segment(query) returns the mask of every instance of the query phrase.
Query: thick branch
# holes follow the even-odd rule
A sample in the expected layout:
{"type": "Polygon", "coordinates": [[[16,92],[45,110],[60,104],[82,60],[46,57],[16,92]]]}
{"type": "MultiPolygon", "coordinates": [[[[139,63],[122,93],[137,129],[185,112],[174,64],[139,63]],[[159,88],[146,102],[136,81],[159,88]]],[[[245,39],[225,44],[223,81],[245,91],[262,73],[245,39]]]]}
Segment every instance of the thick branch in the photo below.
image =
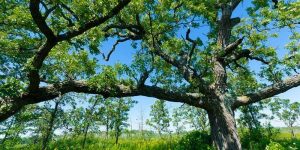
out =
{"type": "MultiPolygon", "coordinates": [[[[199,100],[203,97],[196,93],[183,93],[179,92],[171,91],[154,86],[150,86],[146,85],[138,87],[136,86],[126,86],[122,84],[119,84],[104,88],[99,89],[98,87],[89,85],[86,81],[68,81],[70,82],[61,83],[57,84],[39,88],[35,93],[25,93],[20,97],[6,102],[8,107],[2,107],[5,105],[1,104],[0,115],[0,122],[6,119],[18,111],[24,106],[29,104],[33,104],[53,99],[57,97],[61,94],[63,94],[71,92],[93,94],[99,94],[105,97],[118,97],[137,96],[141,95],[144,96],[153,97],[170,101],[175,102],[181,102],[186,103],[193,106],[200,107],[204,107],[204,103],[199,100]]],[[[106,82],[104,81],[98,81],[101,82],[106,82]]]]}
{"type": "Polygon", "coordinates": [[[35,56],[34,56],[32,61],[31,64],[32,65],[29,71],[28,77],[30,82],[28,87],[29,91],[34,91],[38,89],[40,81],[39,70],[42,66],[43,62],[48,55],[50,51],[57,43],[56,41],[51,41],[47,40],[45,44],[40,48],[35,56]]]}
{"type": "Polygon", "coordinates": [[[42,46],[34,57],[32,61],[32,66],[29,70],[29,72],[28,77],[30,82],[28,88],[30,92],[32,92],[36,90],[38,90],[40,82],[39,71],[43,63],[43,62],[48,55],[52,48],[60,41],[67,40],[81,34],[90,29],[101,24],[117,14],[131,1],[129,0],[124,0],[122,1],[115,7],[105,16],[91,21],[87,23],[81,27],[80,26],[78,30],[74,30],[66,33],[57,37],[55,36],[53,32],[50,28],[45,21],[45,19],[42,15],[39,8],[41,1],[39,0],[31,0],[30,3],[30,11],[33,19],[36,24],[41,31],[46,37],[47,39],[46,43],[42,46]]]}
{"type": "Polygon", "coordinates": [[[148,70],[145,69],[145,71],[141,73],[140,78],[135,80],[137,81],[137,87],[140,87],[145,86],[145,83],[147,79],[148,79],[150,74],[154,69],[154,68],[152,65],[151,68],[148,70]]]}
{"type": "Polygon", "coordinates": [[[21,110],[21,108],[25,105],[19,103],[22,102],[18,100],[18,102],[14,100],[8,98],[4,99],[1,99],[0,97],[0,122],[1,122],[5,120],[11,116],[15,114],[21,110]]]}
{"type": "Polygon", "coordinates": [[[98,26],[106,21],[111,18],[118,14],[126,5],[128,5],[131,0],[122,0],[119,4],[112,9],[107,15],[90,21],[85,24],[77,29],[78,30],[73,30],[58,36],[58,39],[59,41],[68,40],[85,32],[90,29],[95,27],[98,26]]]}
{"type": "Polygon", "coordinates": [[[260,57],[253,56],[251,55],[251,51],[247,49],[243,49],[242,51],[238,52],[235,53],[228,58],[226,60],[226,65],[230,64],[232,62],[236,62],[241,59],[244,58],[250,59],[252,60],[256,60],[261,62],[265,64],[269,64],[269,62],[260,57]]]}
{"type": "Polygon", "coordinates": [[[35,23],[43,34],[48,38],[46,39],[50,39],[52,40],[56,38],[56,37],[53,32],[49,27],[46,22],[44,17],[42,15],[40,11],[40,0],[30,0],[30,9],[31,15],[35,23]]]}
{"type": "Polygon", "coordinates": [[[285,80],[280,83],[276,83],[258,91],[254,93],[250,93],[246,95],[238,97],[232,107],[235,109],[241,106],[249,105],[250,104],[261,101],[261,100],[272,97],[281,93],[288,91],[288,90],[298,86],[300,86],[300,74],[299,74],[285,80]]]}
{"type": "Polygon", "coordinates": [[[242,0],[232,0],[231,5],[231,9],[233,10],[238,6],[241,1],[242,0]]]}
{"type": "MultiPolygon", "coordinates": [[[[47,40],[45,44],[41,47],[40,48],[37,53],[34,57],[31,63],[32,63],[32,66],[29,71],[28,77],[30,82],[28,87],[29,91],[33,91],[38,89],[40,81],[39,73],[38,72],[41,67],[44,60],[50,51],[56,44],[57,42],[56,37],[53,32],[47,24],[45,20],[45,17],[43,17],[40,11],[40,5],[41,1],[39,0],[30,0],[30,9],[31,15],[35,23],[43,34],[46,36],[47,40]]],[[[48,9],[46,12],[49,11],[48,9]]]]}
{"type": "Polygon", "coordinates": [[[53,6],[52,8],[48,9],[46,9],[44,16],[44,20],[46,20],[51,13],[57,8],[57,5],[53,6]]]}
{"type": "Polygon", "coordinates": [[[234,50],[242,43],[243,39],[242,37],[241,39],[239,39],[234,42],[230,44],[226,47],[225,48],[224,50],[225,52],[223,56],[223,57],[226,56],[227,56],[233,53],[234,50]]]}

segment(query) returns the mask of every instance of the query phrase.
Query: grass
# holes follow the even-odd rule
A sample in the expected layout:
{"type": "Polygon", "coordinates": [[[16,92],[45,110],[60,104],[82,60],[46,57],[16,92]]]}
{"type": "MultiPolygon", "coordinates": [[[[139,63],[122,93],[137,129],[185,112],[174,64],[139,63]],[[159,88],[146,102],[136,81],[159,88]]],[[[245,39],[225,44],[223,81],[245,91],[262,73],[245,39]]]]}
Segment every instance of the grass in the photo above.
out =
{"type": "MultiPolygon", "coordinates": [[[[89,136],[87,140],[86,146],[83,148],[86,150],[93,150],[97,149],[106,150],[137,150],[169,150],[174,149],[179,137],[174,137],[170,138],[168,137],[156,138],[158,137],[148,138],[134,137],[130,138],[122,137],[117,145],[115,142],[113,138],[108,139],[96,137],[97,136],[89,136]]],[[[74,139],[75,138],[59,139],[59,140],[55,142],[51,142],[50,146],[50,149],[65,150],[71,149],[73,150],[82,149],[82,144],[83,138],[79,137],[74,139]]]]}
{"type": "MultiPolygon", "coordinates": [[[[276,135],[275,139],[291,139],[291,133],[287,132],[282,132],[278,133],[278,135],[276,135]]],[[[300,141],[300,132],[299,132],[295,134],[297,140],[298,138],[300,141]]]]}
{"type": "MultiPolygon", "coordinates": [[[[49,149],[54,150],[82,150],[80,149],[89,150],[94,150],[98,149],[105,150],[180,150],[183,148],[179,146],[182,139],[185,139],[185,141],[190,141],[186,134],[176,135],[165,135],[161,137],[157,135],[153,134],[146,134],[142,137],[141,134],[130,135],[123,134],[119,141],[119,144],[115,144],[115,139],[111,136],[108,140],[102,135],[96,135],[90,134],[87,138],[86,143],[84,148],[82,148],[83,136],[71,136],[57,137],[49,143],[49,149]]],[[[278,134],[271,140],[267,143],[272,142],[268,145],[272,145],[280,144],[284,149],[281,150],[300,150],[300,134],[299,130],[296,130],[297,139],[291,139],[291,135],[288,129],[282,128],[278,134]]],[[[7,140],[5,148],[0,146],[0,150],[8,150],[13,149],[17,150],[21,149],[32,150],[40,150],[40,144],[35,142],[35,144],[28,142],[29,140],[26,142],[17,142],[20,144],[15,144],[16,142],[11,143],[7,140]]],[[[256,150],[255,146],[261,144],[261,142],[253,142],[254,148],[250,148],[250,149],[256,150]]],[[[264,148],[260,148],[261,150],[266,149],[264,148]]],[[[250,140],[246,142],[251,142],[250,140]]]]}

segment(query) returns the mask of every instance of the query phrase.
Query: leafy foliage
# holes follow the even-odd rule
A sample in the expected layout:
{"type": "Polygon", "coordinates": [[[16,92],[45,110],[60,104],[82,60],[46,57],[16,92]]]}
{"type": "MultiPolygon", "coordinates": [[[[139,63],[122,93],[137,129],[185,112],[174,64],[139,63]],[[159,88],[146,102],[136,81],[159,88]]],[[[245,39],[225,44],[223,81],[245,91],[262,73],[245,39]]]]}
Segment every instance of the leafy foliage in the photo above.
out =
{"type": "Polygon", "coordinates": [[[181,115],[182,115],[186,123],[190,124],[191,126],[194,130],[198,130],[202,132],[206,132],[207,131],[209,126],[208,122],[208,118],[207,114],[205,110],[201,109],[191,106],[186,105],[182,105],[180,108],[181,112],[182,111],[181,115]]]}
{"type": "Polygon", "coordinates": [[[163,132],[167,132],[169,131],[168,128],[170,125],[171,118],[169,116],[169,112],[167,108],[166,107],[165,101],[161,100],[156,100],[154,104],[151,107],[150,116],[152,117],[146,121],[147,124],[155,129],[159,134],[160,136],[163,132]]]}
{"type": "Polygon", "coordinates": [[[210,135],[207,134],[209,133],[197,131],[192,131],[181,138],[178,142],[178,147],[177,145],[176,149],[181,150],[187,149],[192,150],[202,149],[205,150],[209,150],[213,149],[212,144],[211,138],[210,135]]]}
{"type": "Polygon", "coordinates": [[[274,98],[274,102],[270,103],[271,111],[281,120],[289,127],[291,128],[291,131],[292,137],[295,137],[293,129],[294,125],[300,116],[300,103],[298,102],[290,103],[290,101],[291,100],[287,99],[274,98]]]}

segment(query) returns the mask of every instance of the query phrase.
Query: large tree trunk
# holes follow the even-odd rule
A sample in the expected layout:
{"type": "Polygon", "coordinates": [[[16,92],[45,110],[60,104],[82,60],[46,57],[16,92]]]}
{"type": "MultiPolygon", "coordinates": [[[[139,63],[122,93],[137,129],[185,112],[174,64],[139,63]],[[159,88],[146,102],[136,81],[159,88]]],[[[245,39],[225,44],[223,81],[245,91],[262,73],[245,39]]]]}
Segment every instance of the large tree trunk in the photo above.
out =
{"type": "Polygon", "coordinates": [[[218,150],[242,150],[236,127],[234,118],[233,113],[230,109],[231,108],[226,108],[224,104],[223,103],[219,104],[216,103],[212,108],[208,110],[209,122],[210,122],[211,132],[212,139],[214,143],[218,150]]]}

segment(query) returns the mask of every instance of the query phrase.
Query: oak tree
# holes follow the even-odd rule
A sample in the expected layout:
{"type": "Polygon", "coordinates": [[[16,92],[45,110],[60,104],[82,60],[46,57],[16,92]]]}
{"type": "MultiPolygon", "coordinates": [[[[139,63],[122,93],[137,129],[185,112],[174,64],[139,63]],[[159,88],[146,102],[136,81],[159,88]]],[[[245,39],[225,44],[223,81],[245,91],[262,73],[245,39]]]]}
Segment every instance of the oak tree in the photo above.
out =
{"type": "Polygon", "coordinates": [[[70,92],[97,94],[107,97],[121,97],[141,95],[176,102],[184,103],[207,110],[213,141],[218,149],[242,149],[235,124],[234,111],[240,107],[251,104],[284,92],[300,85],[299,64],[299,12],[300,2],[295,0],[285,1],[278,1],[274,10],[272,1],[264,0],[254,0],[250,1],[234,0],[123,0],[89,0],[85,1],[75,0],[6,0],[0,4],[0,98],[0,122],[17,113],[23,106],[50,100],[70,92]],[[133,59],[130,63],[112,65],[108,66],[100,64],[99,56],[108,62],[114,55],[121,43],[132,42],[132,48],[127,49],[128,53],[134,54],[133,59]],[[290,36],[285,48],[276,48],[270,40],[279,36],[290,36]],[[108,51],[101,49],[101,43],[106,40],[115,42],[108,51]],[[290,33],[279,35],[281,30],[290,33]],[[246,16],[235,12],[245,12],[246,16]],[[257,68],[252,68],[254,61],[257,68]],[[241,7],[240,3],[246,4],[241,7]]]}

